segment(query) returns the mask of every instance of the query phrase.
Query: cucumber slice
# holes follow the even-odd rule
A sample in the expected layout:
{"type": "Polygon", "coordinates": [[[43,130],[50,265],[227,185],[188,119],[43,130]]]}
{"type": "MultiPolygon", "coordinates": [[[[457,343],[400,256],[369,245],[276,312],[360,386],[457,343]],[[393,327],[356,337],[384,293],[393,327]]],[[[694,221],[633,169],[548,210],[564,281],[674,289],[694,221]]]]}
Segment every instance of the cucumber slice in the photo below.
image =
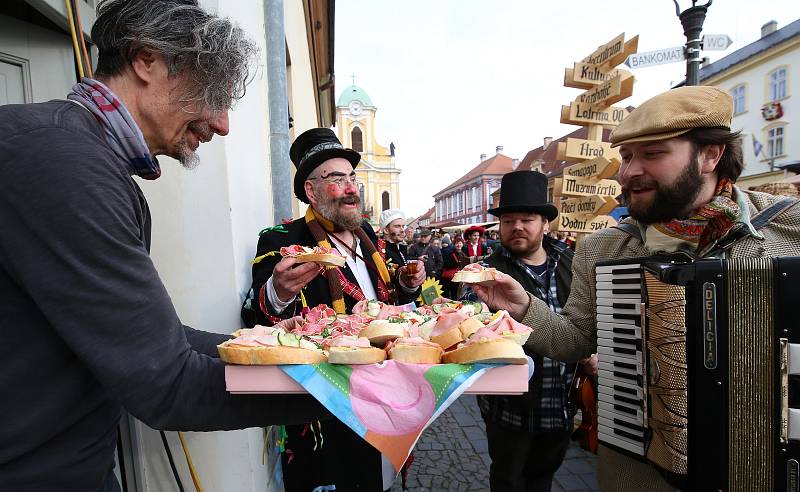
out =
{"type": "Polygon", "coordinates": [[[441,311],[444,304],[434,304],[432,307],[433,312],[437,314],[439,314],[441,311]]]}
{"type": "Polygon", "coordinates": [[[290,333],[278,333],[278,340],[280,345],[292,347],[300,347],[300,339],[297,335],[290,333]]]}

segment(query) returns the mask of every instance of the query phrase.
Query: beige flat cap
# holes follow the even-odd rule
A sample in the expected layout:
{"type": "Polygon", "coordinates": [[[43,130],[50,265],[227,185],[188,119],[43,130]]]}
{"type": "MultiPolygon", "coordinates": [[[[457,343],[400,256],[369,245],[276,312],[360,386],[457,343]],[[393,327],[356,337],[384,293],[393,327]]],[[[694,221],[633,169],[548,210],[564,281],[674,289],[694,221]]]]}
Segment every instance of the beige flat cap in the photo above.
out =
{"type": "Polygon", "coordinates": [[[623,144],[646,141],[664,140],[684,134],[695,128],[730,128],[733,111],[732,97],[725,91],[711,86],[688,86],[673,89],[655,96],[641,104],[614,129],[610,136],[611,147],[616,147],[623,144]]]}

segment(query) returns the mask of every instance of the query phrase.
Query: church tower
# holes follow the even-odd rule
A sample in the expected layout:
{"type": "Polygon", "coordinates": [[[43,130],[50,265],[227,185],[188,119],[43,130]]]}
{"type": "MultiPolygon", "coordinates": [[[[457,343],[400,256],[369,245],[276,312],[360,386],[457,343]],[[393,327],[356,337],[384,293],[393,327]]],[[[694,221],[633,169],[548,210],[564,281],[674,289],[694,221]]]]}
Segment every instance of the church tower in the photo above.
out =
{"type": "Polygon", "coordinates": [[[391,208],[400,208],[399,191],[399,176],[401,171],[396,168],[394,146],[391,142],[388,148],[377,143],[374,124],[377,108],[364,90],[354,84],[344,90],[339,99],[336,107],[338,133],[343,146],[351,148],[361,154],[361,160],[356,172],[359,182],[359,190],[364,209],[365,218],[375,226],[379,226],[378,217],[382,211],[391,208]]]}

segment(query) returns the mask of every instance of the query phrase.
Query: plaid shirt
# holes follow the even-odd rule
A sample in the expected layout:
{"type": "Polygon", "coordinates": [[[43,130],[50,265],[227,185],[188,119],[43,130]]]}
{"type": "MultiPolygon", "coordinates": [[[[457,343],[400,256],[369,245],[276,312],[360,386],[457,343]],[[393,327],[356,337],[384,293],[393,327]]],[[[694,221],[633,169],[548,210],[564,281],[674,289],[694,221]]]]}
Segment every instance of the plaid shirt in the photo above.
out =
{"type": "MultiPolygon", "coordinates": [[[[544,357],[542,363],[534,369],[542,376],[538,397],[530,392],[519,396],[478,396],[478,402],[484,418],[501,424],[506,427],[527,432],[547,432],[569,430],[573,427],[572,416],[568,410],[568,401],[569,389],[575,369],[575,364],[567,364],[544,357]]],[[[547,268],[541,278],[535,274],[521,261],[502,248],[498,252],[517,269],[530,279],[535,288],[532,294],[545,301],[552,311],[559,313],[562,308],[557,295],[556,272],[561,254],[566,250],[566,244],[546,239],[544,245],[548,253],[547,268]]],[[[477,300],[475,294],[468,290],[464,297],[472,300],[477,300]]]]}

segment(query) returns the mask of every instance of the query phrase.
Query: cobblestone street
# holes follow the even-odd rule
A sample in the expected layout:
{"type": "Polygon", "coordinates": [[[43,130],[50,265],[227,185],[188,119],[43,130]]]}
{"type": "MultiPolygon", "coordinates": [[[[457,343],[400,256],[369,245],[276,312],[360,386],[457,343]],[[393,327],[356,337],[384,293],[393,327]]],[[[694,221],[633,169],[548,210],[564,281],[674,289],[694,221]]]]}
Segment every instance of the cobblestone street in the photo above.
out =
{"type": "MultiPolygon", "coordinates": [[[[489,491],[489,466],[490,462],[484,424],[480,414],[475,396],[467,395],[461,397],[424,432],[414,451],[415,460],[408,473],[407,487],[410,492],[437,491],[489,491]]],[[[569,448],[565,459],[554,480],[552,492],[593,492],[599,490],[595,472],[596,456],[573,445],[569,448]]],[[[402,492],[401,478],[398,477],[391,492],[402,492]]]]}

